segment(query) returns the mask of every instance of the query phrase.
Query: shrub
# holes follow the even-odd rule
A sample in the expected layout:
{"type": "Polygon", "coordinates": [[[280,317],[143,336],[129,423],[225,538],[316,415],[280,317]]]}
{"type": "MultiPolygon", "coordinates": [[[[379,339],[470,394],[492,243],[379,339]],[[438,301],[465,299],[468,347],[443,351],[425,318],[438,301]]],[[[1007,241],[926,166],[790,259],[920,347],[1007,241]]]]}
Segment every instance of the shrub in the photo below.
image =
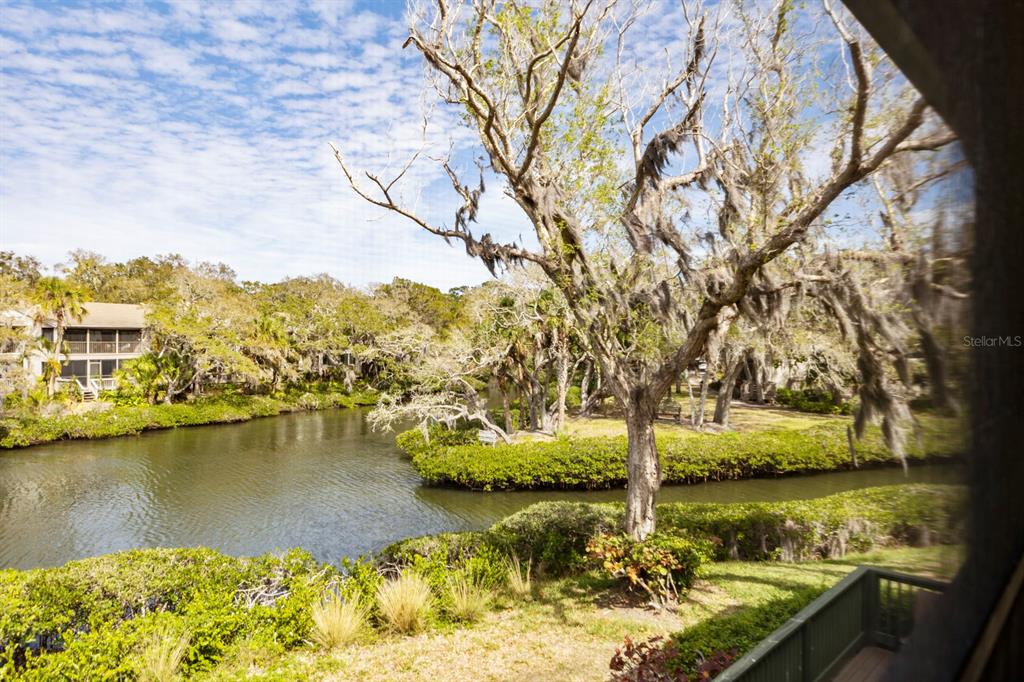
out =
{"type": "Polygon", "coordinates": [[[684,533],[718,540],[713,550],[716,559],[779,559],[789,561],[804,559],[841,557],[849,551],[867,551],[876,547],[903,544],[951,543],[959,539],[959,530],[952,521],[961,517],[962,491],[957,486],[908,484],[855,490],[815,499],[760,503],[714,504],[675,503],[658,505],[659,531],[667,533],[684,533]]]}
{"type": "Polygon", "coordinates": [[[831,396],[823,392],[810,389],[791,389],[779,388],[776,394],[776,401],[780,404],[791,407],[800,411],[823,414],[849,415],[853,413],[853,404],[849,401],[842,401],[837,404],[833,401],[831,396]]]}
{"type": "Polygon", "coordinates": [[[416,557],[429,557],[440,555],[444,557],[443,562],[446,566],[455,567],[460,566],[473,555],[482,544],[482,534],[477,532],[453,532],[404,539],[385,547],[378,555],[381,562],[395,564],[403,567],[412,564],[416,557]]]}
{"type": "Polygon", "coordinates": [[[381,584],[377,592],[378,607],[385,624],[394,631],[401,633],[414,633],[422,629],[429,614],[433,599],[430,586],[424,578],[412,570],[405,570],[395,579],[381,584]]]}
{"type": "Polygon", "coordinates": [[[375,595],[383,580],[376,563],[364,557],[354,560],[346,557],[341,560],[341,581],[337,591],[340,598],[347,601],[358,602],[366,611],[367,616],[371,615],[371,611],[375,606],[375,595]]]}
{"type": "Polygon", "coordinates": [[[802,587],[789,596],[771,600],[755,607],[747,608],[731,614],[707,619],[678,633],[672,635],[675,656],[668,666],[671,670],[700,679],[700,669],[720,651],[735,651],[736,656],[741,656],[751,650],[762,640],[796,614],[820,594],[825,588],[802,587]]]}
{"type": "Polygon", "coordinates": [[[477,443],[476,430],[464,429],[450,429],[442,425],[435,424],[428,428],[426,437],[421,429],[416,428],[399,433],[396,437],[396,443],[398,447],[411,457],[437,448],[458,445],[467,445],[477,443]]]}
{"type": "MultiPolygon", "coordinates": [[[[529,441],[491,446],[475,443],[475,433],[454,430],[439,438],[432,438],[428,445],[415,431],[398,435],[397,444],[411,456],[414,467],[426,483],[455,485],[479,490],[518,489],[593,489],[623,486],[626,482],[626,437],[559,438],[548,441],[529,441]]],[[[666,485],[848,469],[852,467],[845,422],[829,422],[803,430],[780,430],[722,434],[702,433],[657,438],[666,485]]],[[[963,440],[956,419],[922,418],[922,443],[908,443],[908,458],[951,457],[961,452],[963,440]]],[[[860,465],[894,464],[896,460],[885,446],[878,429],[872,427],[855,446],[860,465]]]]}
{"type": "Polygon", "coordinates": [[[647,593],[656,606],[661,607],[669,600],[675,599],[693,585],[700,565],[708,560],[711,553],[710,542],[692,540],[687,538],[656,533],[640,542],[626,535],[603,534],[591,539],[587,547],[590,558],[614,578],[626,579],[630,587],[639,587],[647,593]]]}
{"type": "Polygon", "coordinates": [[[547,574],[560,575],[579,570],[586,564],[587,543],[593,536],[621,525],[612,506],[560,501],[535,504],[496,523],[486,532],[486,540],[506,553],[530,560],[547,574]]]}
{"type": "MultiPolygon", "coordinates": [[[[840,557],[849,551],[866,551],[879,547],[906,544],[949,543],[960,541],[960,530],[950,521],[961,517],[962,490],[956,486],[909,484],[851,491],[817,499],[763,503],[715,504],[673,503],[658,505],[659,541],[691,543],[690,548],[713,559],[788,560],[840,557]]],[[[464,571],[481,585],[494,586],[504,582],[513,595],[527,595],[531,567],[539,567],[547,574],[567,574],[587,567],[587,548],[593,537],[622,531],[624,516],[623,504],[595,504],[561,501],[534,504],[500,521],[484,532],[448,533],[402,541],[386,548],[378,559],[385,565],[410,567],[424,575],[444,601],[448,579],[453,571],[464,571]]]]}
{"type": "Polygon", "coordinates": [[[471,578],[465,575],[456,575],[448,579],[449,612],[455,620],[468,623],[477,621],[485,614],[490,604],[490,594],[471,578]]]}
{"type": "Polygon", "coordinates": [[[727,668],[737,657],[736,649],[715,651],[696,666],[692,677],[683,671],[672,667],[679,655],[674,643],[661,636],[656,636],[636,644],[627,636],[622,647],[617,648],[610,662],[611,682],[686,682],[691,679],[700,680],[712,679],[727,668]]]}
{"type": "Polygon", "coordinates": [[[179,665],[186,676],[210,667],[241,639],[248,637],[286,647],[302,645],[312,628],[309,605],[315,595],[321,594],[335,577],[330,568],[319,565],[308,553],[294,550],[282,556],[266,556],[247,559],[228,557],[210,549],[136,550],[72,562],[57,568],[0,572],[0,679],[16,673],[29,679],[97,679],[135,676],[139,652],[149,647],[161,633],[189,631],[191,639],[179,665]]]}
{"type": "Polygon", "coordinates": [[[187,631],[175,634],[168,631],[164,631],[155,635],[148,645],[143,649],[139,656],[139,679],[143,682],[168,682],[177,679],[178,669],[189,645],[190,636],[187,631]]]}
{"type": "Polygon", "coordinates": [[[335,649],[353,641],[360,635],[365,623],[365,611],[357,599],[344,600],[334,593],[312,605],[311,614],[313,625],[313,641],[324,649],[335,649]]]}

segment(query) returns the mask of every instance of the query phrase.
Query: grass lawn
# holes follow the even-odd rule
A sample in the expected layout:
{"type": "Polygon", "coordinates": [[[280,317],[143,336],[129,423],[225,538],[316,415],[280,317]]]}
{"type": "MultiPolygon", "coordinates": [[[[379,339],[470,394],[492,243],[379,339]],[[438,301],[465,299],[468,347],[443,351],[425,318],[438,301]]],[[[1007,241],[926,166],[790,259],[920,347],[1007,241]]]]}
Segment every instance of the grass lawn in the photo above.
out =
{"type": "Polygon", "coordinates": [[[534,596],[529,602],[506,602],[474,626],[407,637],[379,636],[329,655],[305,650],[262,662],[257,655],[242,653],[215,670],[213,679],[232,679],[261,673],[270,679],[357,680],[376,681],[428,680],[435,682],[462,680],[606,680],[609,659],[626,634],[635,639],[678,631],[703,620],[785,596],[806,585],[826,589],[859,564],[874,564],[898,571],[950,578],[959,562],[959,548],[947,546],[924,548],[901,548],[849,556],[841,560],[800,563],[722,562],[706,566],[702,578],[676,612],[658,614],[635,606],[627,597],[593,575],[536,583],[534,596]]]}
{"type": "MultiPolygon", "coordinates": [[[[821,415],[777,407],[741,404],[734,401],[730,414],[730,429],[740,432],[773,429],[803,430],[824,423],[847,423],[853,418],[845,416],[821,415]]],[[[607,417],[569,418],[563,432],[571,436],[588,437],[626,435],[625,424],[620,415],[607,417]]],[[[675,423],[668,418],[656,421],[655,430],[657,434],[683,437],[699,433],[687,426],[675,423]]],[[[683,418],[688,421],[689,409],[685,396],[676,396],[675,400],[683,405],[683,418]]],[[[714,415],[715,397],[709,396],[706,409],[707,421],[714,415]]]]}

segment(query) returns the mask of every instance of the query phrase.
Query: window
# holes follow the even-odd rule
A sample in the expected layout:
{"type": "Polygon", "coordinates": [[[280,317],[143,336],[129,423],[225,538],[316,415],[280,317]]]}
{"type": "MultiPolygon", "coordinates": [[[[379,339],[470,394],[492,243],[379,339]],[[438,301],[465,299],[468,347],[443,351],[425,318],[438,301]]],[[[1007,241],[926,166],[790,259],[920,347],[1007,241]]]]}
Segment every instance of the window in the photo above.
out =
{"type": "Polygon", "coordinates": [[[54,339],[54,328],[42,328],[42,338],[52,343],[54,339]]]}
{"type": "Polygon", "coordinates": [[[74,360],[62,365],[61,378],[85,378],[87,375],[87,361],[83,360],[74,360]]]}
{"type": "Polygon", "coordinates": [[[89,348],[86,339],[85,329],[68,329],[64,334],[64,342],[67,348],[67,353],[89,353],[89,348]]]}
{"type": "Polygon", "coordinates": [[[113,377],[114,374],[117,369],[117,360],[110,359],[112,360],[101,360],[101,376],[105,378],[113,377]]]}
{"type": "Polygon", "coordinates": [[[89,353],[113,353],[117,351],[117,332],[112,330],[98,330],[94,329],[89,331],[89,353]]]}
{"type": "Polygon", "coordinates": [[[118,345],[118,352],[125,353],[131,353],[140,352],[141,348],[141,330],[122,330],[117,333],[119,338],[118,345]]]}

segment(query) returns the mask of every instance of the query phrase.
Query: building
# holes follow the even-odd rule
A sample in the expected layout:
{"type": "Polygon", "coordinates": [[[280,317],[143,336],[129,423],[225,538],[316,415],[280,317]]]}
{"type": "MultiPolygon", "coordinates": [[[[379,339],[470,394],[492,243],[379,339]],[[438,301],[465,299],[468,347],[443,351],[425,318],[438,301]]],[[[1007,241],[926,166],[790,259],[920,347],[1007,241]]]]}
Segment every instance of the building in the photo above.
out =
{"type": "MultiPolygon", "coordinates": [[[[139,357],[146,349],[146,308],[140,305],[91,302],[83,305],[85,310],[80,319],[69,319],[65,323],[61,381],[68,383],[74,381],[87,397],[94,397],[100,390],[114,388],[114,374],[125,361],[139,357]]],[[[29,328],[31,338],[53,341],[56,324],[55,320],[39,320],[33,311],[7,311],[2,314],[2,323],[8,326],[29,328]]],[[[32,376],[41,376],[46,353],[30,344],[27,348],[4,348],[5,353],[0,358],[7,361],[21,360],[26,371],[32,376]]]]}

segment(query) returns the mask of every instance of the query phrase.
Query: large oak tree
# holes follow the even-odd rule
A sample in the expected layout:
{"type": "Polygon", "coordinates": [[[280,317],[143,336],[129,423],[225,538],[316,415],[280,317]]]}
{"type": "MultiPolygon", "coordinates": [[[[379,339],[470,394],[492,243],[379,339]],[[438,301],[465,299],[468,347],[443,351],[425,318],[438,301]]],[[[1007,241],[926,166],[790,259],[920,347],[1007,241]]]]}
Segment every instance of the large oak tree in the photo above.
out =
{"type": "Polygon", "coordinates": [[[335,154],[352,188],[367,201],[399,214],[438,237],[457,241],[494,271],[528,262],[536,264],[562,293],[605,383],[624,410],[629,439],[626,531],[640,539],[655,529],[655,497],[662,477],[652,428],[659,403],[680,374],[705,354],[709,339],[737,314],[752,290],[773,291],[780,287],[768,265],[785,254],[799,253],[812,231],[824,229],[823,215],[841,196],[896,155],[949,143],[950,135],[928,129],[927,104],[899,82],[874,48],[828,6],[811,18],[795,11],[787,1],[766,9],[740,3],[728,15],[723,3],[712,12],[683,0],[683,23],[663,54],[652,48],[648,30],[678,18],[654,16],[661,7],[589,0],[521,4],[513,0],[439,1],[413,9],[407,46],[421,53],[439,99],[453,107],[474,133],[483,156],[480,183],[466,183],[452,157],[440,162],[461,202],[451,224],[441,224],[409,207],[398,191],[408,167],[391,179],[369,172],[357,174],[337,148],[335,154]],[[475,232],[485,171],[497,176],[533,228],[537,245],[503,241],[475,232]],[[814,156],[832,160],[825,171],[808,169],[814,156]]]}

